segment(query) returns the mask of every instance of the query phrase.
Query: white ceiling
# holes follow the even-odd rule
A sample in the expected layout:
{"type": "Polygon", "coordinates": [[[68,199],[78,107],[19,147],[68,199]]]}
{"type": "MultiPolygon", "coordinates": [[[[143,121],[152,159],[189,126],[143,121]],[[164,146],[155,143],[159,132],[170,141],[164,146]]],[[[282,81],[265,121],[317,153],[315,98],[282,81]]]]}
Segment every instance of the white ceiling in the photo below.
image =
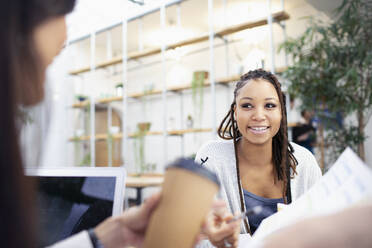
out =
{"type": "MultiPolygon", "coordinates": [[[[160,25],[160,15],[159,11],[154,12],[141,18],[128,23],[128,51],[134,51],[139,49],[139,26],[141,22],[143,27],[142,38],[144,49],[152,47],[159,47],[164,39],[170,43],[197,35],[208,31],[208,0],[184,0],[181,4],[171,6],[166,9],[166,25],[171,30],[161,30],[160,25]],[[180,18],[178,21],[177,14],[180,10],[180,18]],[[176,27],[179,20],[180,26],[176,27]]],[[[116,23],[120,22],[125,14],[129,17],[136,16],[148,10],[159,6],[163,3],[175,2],[170,0],[145,0],[145,6],[140,6],[127,0],[79,0],[75,10],[68,18],[68,36],[69,40],[73,40],[79,37],[90,34],[93,30],[98,30],[116,23]]],[[[224,9],[224,0],[213,0],[214,10],[214,28],[219,29],[228,25],[232,25],[267,16],[267,0],[225,0],[227,12],[224,9]]],[[[113,49],[121,47],[121,26],[111,30],[112,47],[113,49]]],[[[96,46],[106,46],[107,32],[96,35],[96,46]]],[[[272,11],[275,12],[281,10],[281,0],[272,0],[272,11]]]]}
{"type": "MultiPolygon", "coordinates": [[[[166,24],[169,30],[160,29],[160,13],[157,11],[128,23],[128,52],[139,51],[140,37],[143,43],[143,48],[159,47],[165,39],[170,43],[200,34],[208,31],[208,0],[184,0],[181,4],[171,6],[166,9],[166,24]],[[142,21],[142,37],[139,31],[139,26],[142,21]],[[180,10],[180,18],[178,21],[177,14],[180,10]],[[181,22],[177,28],[177,21],[181,22]]],[[[120,22],[125,15],[129,18],[139,15],[147,11],[158,7],[164,3],[174,2],[174,0],[145,0],[145,5],[141,6],[128,0],[78,0],[77,5],[73,13],[69,15],[67,19],[68,29],[68,38],[70,41],[88,34],[92,32],[120,22]]],[[[215,30],[227,26],[236,24],[263,17],[267,15],[268,0],[214,0],[214,19],[213,21],[215,30]],[[224,1],[226,4],[226,12],[224,8],[224,1]]],[[[324,11],[331,9],[341,1],[339,0],[326,1],[314,0],[284,0],[284,8],[289,9],[293,6],[301,5],[307,2],[324,11]],[[334,2],[326,4],[321,2],[334,2]]],[[[120,25],[110,31],[112,43],[112,47],[114,55],[121,52],[122,31],[120,25]]],[[[107,31],[96,35],[96,46],[104,48],[107,44],[107,31]]],[[[273,13],[282,10],[282,0],[271,0],[271,9],[273,13]]],[[[85,44],[90,44],[87,39],[85,44]]]]}
{"type": "Polygon", "coordinates": [[[77,3],[73,12],[67,17],[68,33],[69,40],[72,40],[90,33],[95,30],[98,30],[121,21],[126,14],[129,17],[139,14],[149,9],[159,6],[165,0],[144,0],[145,5],[142,6],[134,3],[128,0],[77,0],[77,3]]]}

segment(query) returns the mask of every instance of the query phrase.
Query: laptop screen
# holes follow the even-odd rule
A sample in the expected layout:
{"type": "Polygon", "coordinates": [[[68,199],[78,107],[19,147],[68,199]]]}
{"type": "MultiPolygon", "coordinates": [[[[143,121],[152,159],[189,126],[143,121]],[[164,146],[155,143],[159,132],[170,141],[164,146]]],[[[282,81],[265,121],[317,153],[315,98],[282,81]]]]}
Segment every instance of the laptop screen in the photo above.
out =
{"type": "Polygon", "coordinates": [[[116,177],[82,176],[75,177],[57,176],[40,176],[36,177],[38,186],[37,197],[39,214],[40,238],[40,245],[47,246],[81,231],[94,227],[108,217],[113,216],[113,206],[115,191],[115,187],[116,177]]]}

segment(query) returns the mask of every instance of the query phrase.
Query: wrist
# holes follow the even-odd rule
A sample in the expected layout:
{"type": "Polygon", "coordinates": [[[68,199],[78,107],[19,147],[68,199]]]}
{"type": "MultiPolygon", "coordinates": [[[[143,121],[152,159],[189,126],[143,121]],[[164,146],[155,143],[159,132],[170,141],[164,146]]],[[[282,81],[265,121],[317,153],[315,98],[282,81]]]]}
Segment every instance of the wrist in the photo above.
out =
{"type": "Polygon", "coordinates": [[[104,247],[100,240],[96,234],[95,230],[92,228],[88,230],[88,234],[92,244],[93,248],[102,248],[104,247]]]}
{"type": "Polygon", "coordinates": [[[109,248],[124,247],[128,245],[128,238],[130,238],[126,231],[126,228],[120,217],[110,217],[96,227],[95,230],[96,235],[102,244],[104,248],[109,248]]]}

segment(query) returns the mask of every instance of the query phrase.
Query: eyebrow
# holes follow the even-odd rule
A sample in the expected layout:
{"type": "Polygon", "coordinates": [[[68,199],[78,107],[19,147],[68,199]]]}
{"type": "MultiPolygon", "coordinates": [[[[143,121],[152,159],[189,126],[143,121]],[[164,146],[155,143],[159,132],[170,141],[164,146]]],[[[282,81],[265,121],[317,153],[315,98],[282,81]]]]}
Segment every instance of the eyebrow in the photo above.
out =
{"type": "MultiPolygon", "coordinates": [[[[280,101],[276,98],[270,97],[269,98],[265,98],[265,100],[273,100],[280,101]]],[[[241,100],[245,99],[249,100],[253,100],[253,98],[249,97],[242,97],[241,100]]]]}

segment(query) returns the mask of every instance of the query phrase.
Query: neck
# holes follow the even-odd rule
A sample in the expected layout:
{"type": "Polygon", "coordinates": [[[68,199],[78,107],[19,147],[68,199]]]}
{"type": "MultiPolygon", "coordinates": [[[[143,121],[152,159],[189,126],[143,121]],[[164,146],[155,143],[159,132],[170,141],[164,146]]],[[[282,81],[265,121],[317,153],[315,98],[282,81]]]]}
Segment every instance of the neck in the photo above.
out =
{"type": "Polygon", "coordinates": [[[264,144],[260,145],[253,144],[248,142],[243,136],[239,141],[238,144],[238,157],[244,161],[244,164],[248,164],[251,166],[260,167],[267,166],[271,166],[272,162],[272,142],[268,142],[264,144]]]}

